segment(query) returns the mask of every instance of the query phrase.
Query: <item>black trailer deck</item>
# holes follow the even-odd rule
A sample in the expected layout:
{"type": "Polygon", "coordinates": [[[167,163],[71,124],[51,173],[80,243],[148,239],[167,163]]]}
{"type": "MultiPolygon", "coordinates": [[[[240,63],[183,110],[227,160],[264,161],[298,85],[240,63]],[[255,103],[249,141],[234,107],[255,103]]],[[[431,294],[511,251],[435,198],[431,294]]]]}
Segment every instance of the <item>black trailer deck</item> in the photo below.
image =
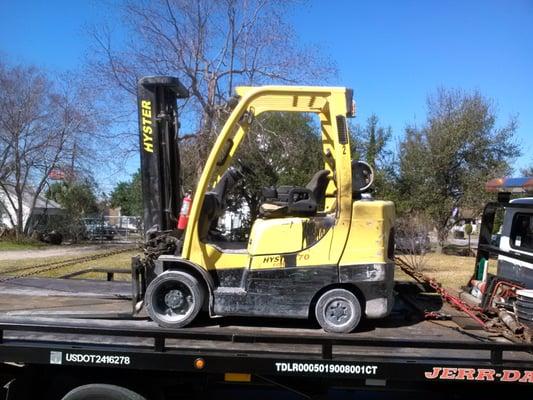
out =
{"type": "Polygon", "coordinates": [[[455,382],[514,383],[531,390],[533,386],[533,346],[515,344],[468,325],[461,313],[440,302],[438,297],[426,294],[414,283],[398,283],[396,306],[391,316],[384,320],[366,321],[352,334],[337,335],[324,333],[314,322],[289,320],[222,318],[210,319],[204,316],[190,328],[175,330],[162,329],[144,317],[132,318],[129,282],[25,278],[0,283],[0,361],[4,363],[45,366],[49,368],[69,366],[193,373],[218,374],[245,374],[229,376],[291,377],[327,379],[354,386],[382,386],[418,382],[455,382]],[[417,304],[422,308],[435,310],[452,316],[452,321],[426,321],[421,318],[416,308],[417,304]]]}

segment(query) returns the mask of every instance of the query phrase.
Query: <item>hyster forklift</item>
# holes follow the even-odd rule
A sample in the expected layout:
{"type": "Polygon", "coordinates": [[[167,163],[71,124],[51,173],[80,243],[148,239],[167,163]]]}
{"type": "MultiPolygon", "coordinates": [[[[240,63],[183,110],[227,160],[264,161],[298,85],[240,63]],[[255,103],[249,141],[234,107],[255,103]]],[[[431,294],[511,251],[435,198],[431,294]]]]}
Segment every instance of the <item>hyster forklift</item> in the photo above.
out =
{"type": "Polygon", "coordinates": [[[394,261],[394,207],[392,202],[373,200],[370,193],[374,173],[367,163],[351,161],[350,140],[346,117],[354,117],[352,90],[340,87],[266,86],[236,88],[236,103],[219,135],[207,160],[188,210],[190,198],[184,196],[180,183],[180,161],[177,143],[179,126],[177,100],[188,97],[187,89],[174,77],[146,77],[139,80],[138,95],[142,178],[146,242],[144,256],[132,260],[134,308],[137,313],[144,307],[150,318],[162,327],[179,328],[191,324],[202,308],[212,316],[251,316],[258,317],[315,318],[325,331],[343,333],[353,331],[362,318],[382,318],[389,314],[393,305],[394,261]],[[245,242],[229,242],[210,234],[217,221],[224,214],[231,189],[251,171],[235,154],[259,114],[267,112],[313,113],[319,117],[324,168],[315,173],[306,186],[287,186],[263,188],[260,215],[255,219],[245,242]],[[176,229],[180,211],[189,217],[185,230],[176,229]]]}

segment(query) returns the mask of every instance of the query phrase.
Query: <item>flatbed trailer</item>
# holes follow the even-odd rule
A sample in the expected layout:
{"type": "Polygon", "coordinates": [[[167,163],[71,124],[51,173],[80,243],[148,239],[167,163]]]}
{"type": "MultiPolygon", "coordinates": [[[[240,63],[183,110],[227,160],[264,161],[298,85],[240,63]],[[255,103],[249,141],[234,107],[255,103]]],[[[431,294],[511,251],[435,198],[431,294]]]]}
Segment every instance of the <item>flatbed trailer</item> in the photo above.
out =
{"type": "MultiPolygon", "coordinates": [[[[512,389],[513,395],[533,392],[533,346],[492,338],[483,331],[470,329],[452,321],[432,322],[420,318],[412,304],[422,293],[409,297],[415,284],[397,283],[397,305],[390,318],[382,321],[366,321],[352,334],[326,334],[314,324],[307,321],[227,318],[201,318],[192,327],[176,330],[163,329],[143,316],[132,317],[128,282],[27,278],[0,283],[0,374],[6,399],[60,399],[73,388],[89,384],[112,384],[132,390],[148,399],[205,398],[237,398],[251,395],[255,398],[305,398],[344,397],[363,392],[373,398],[388,397],[393,390],[397,398],[420,398],[430,392],[434,398],[458,398],[505,393],[512,389]]],[[[436,301],[441,312],[454,313],[436,301]]],[[[453,317],[458,320],[464,317],[456,313],[453,317]]],[[[428,296],[433,303],[437,298],[428,296]]]]}

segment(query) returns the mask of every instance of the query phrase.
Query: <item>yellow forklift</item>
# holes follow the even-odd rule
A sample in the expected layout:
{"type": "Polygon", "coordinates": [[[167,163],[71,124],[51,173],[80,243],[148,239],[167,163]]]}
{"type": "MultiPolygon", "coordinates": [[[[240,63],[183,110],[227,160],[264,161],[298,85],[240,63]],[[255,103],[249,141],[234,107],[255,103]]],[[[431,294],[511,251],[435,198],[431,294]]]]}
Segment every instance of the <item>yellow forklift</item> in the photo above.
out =
{"type": "Polygon", "coordinates": [[[138,96],[143,194],[146,241],[144,257],[135,257],[132,261],[134,308],[137,313],[144,307],[152,320],[165,328],[179,328],[191,324],[203,308],[211,317],[228,316],[315,318],[325,331],[343,333],[354,331],[362,318],[382,318],[390,313],[393,302],[394,262],[394,207],[392,202],[375,200],[371,198],[372,168],[363,162],[352,162],[349,135],[346,118],[355,116],[351,89],[339,87],[269,86],[236,88],[237,102],[214,144],[187,211],[189,197],[184,199],[179,178],[179,153],[177,144],[178,118],[177,100],[189,95],[178,79],[170,77],[146,77],[139,81],[138,96]],[[210,235],[211,228],[226,211],[228,195],[237,183],[251,170],[236,157],[236,152],[258,116],[266,112],[314,113],[320,121],[323,169],[317,171],[306,186],[285,186],[263,189],[260,214],[253,223],[246,242],[228,242],[210,235]],[[189,216],[185,230],[176,229],[181,201],[187,202],[181,211],[189,216]]]}

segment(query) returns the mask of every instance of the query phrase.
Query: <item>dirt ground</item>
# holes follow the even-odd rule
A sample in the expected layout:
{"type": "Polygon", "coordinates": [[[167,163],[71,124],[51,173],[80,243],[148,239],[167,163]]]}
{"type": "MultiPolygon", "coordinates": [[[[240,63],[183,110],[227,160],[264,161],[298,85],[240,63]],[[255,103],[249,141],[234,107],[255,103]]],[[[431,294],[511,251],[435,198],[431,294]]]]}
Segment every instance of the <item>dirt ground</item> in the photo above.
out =
{"type": "Polygon", "coordinates": [[[0,251],[0,261],[31,259],[40,259],[60,257],[76,257],[91,253],[96,253],[110,250],[122,245],[107,244],[103,245],[97,244],[99,245],[71,245],[55,246],[42,248],[19,250],[6,250],[0,251]]]}

